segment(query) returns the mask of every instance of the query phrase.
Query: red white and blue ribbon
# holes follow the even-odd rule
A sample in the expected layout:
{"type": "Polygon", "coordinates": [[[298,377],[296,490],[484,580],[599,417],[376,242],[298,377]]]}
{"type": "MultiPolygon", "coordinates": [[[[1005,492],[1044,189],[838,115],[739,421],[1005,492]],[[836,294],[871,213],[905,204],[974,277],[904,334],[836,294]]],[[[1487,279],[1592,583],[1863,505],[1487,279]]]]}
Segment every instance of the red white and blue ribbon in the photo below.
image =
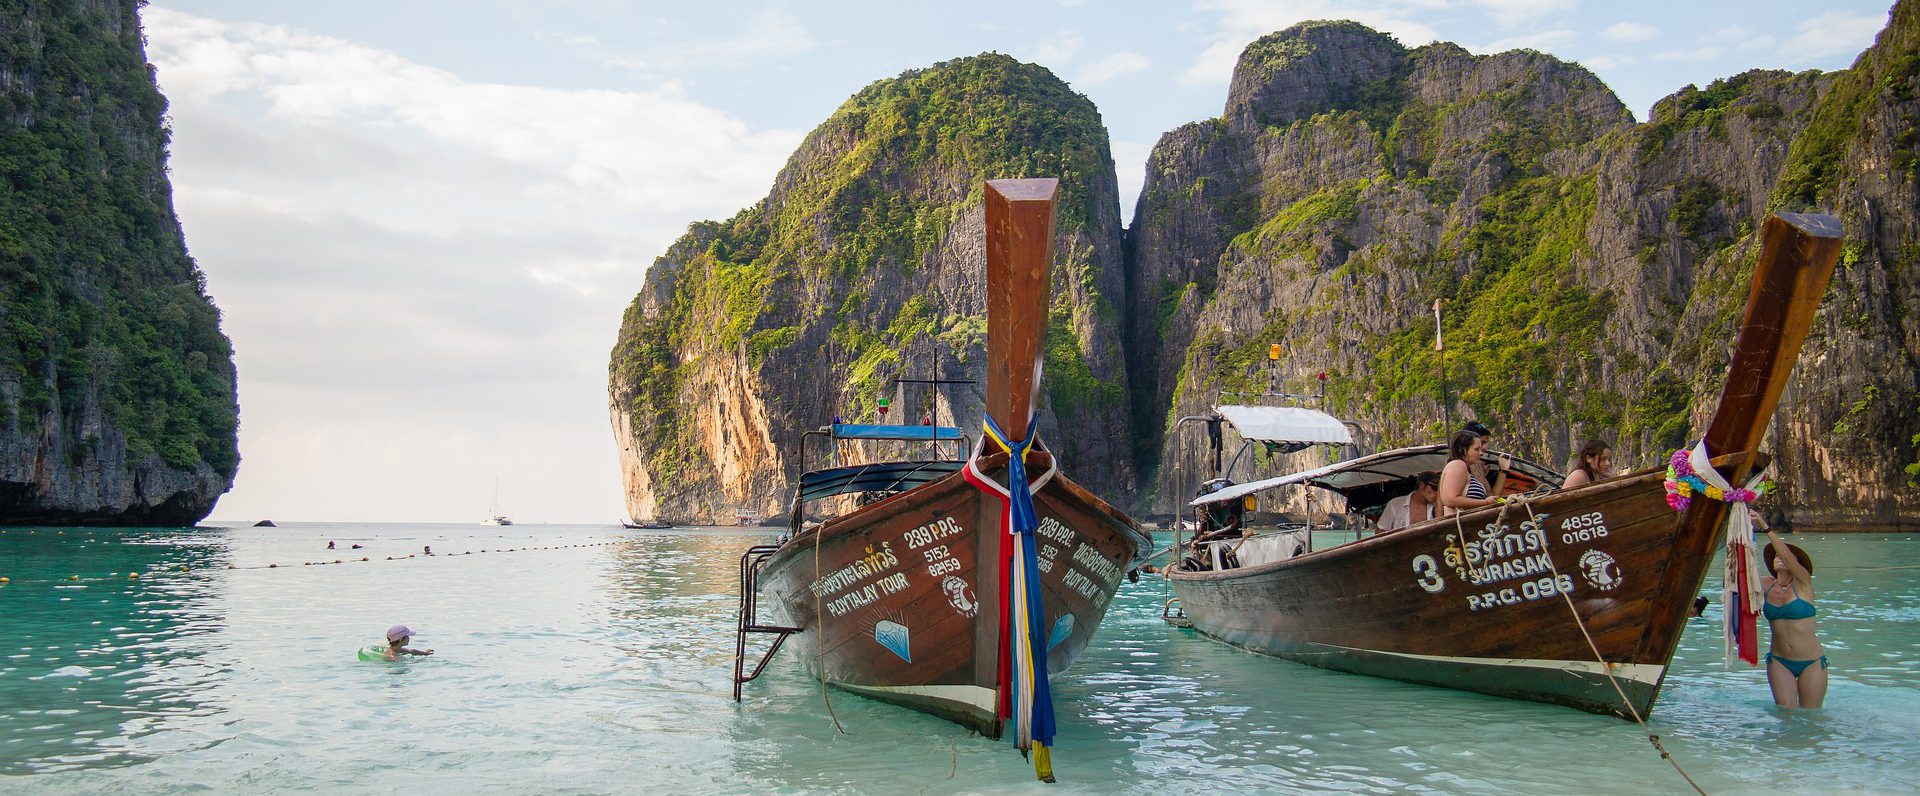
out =
{"type": "Polygon", "coordinates": [[[1054,741],[1055,722],[1046,657],[1047,630],[1038,565],[1037,515],[1032,498],[1058,471],[1054,464],[1032,481],[1028,480],[1024,458],[1037,445],[1038,433],[1030,418],[1028,438],[1010,441],[989,414],[984,423],[985,432],[964,469],[964,477],[977,488],[996,494],[1003,501],[1001,560],[1002,582],[1008,586],[1002,595],[1002,632],[1000,656],[1001,716],[1013,719],[1016,746],[1025,754],[1031,750],[1039,777],[1052,781],[1049,749],[1054,741]],[[978,469],[988,440],[1009,454],[1006,487],[978,469]]]}
{"type": "Polygon", "coordinates": [[[1736,657],[1750,665],[1758,665],[1758,617],[1761,613],[1760,562],[1750,515],[1747,505],[1759,491],[1765,473],[1755,473],[1743,490],[1735,490],[1711,464],[1711,456],[1703,440],[1684,457],[1692,475],[1725,495],[1729,503],[1724,580],[1724,620],[1723,624],[1725,665],[1731,668],[1736,657]]]}

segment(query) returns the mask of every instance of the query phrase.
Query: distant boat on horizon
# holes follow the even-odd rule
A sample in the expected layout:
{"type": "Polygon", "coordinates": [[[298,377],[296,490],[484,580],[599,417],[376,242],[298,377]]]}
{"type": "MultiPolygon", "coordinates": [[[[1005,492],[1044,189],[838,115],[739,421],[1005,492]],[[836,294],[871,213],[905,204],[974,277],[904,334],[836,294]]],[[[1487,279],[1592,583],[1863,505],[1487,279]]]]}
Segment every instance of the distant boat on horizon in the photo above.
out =
{"type": "Polygon", "coordinates": [[[482,525],[499,526],[510,526],[514,523],[506,516],[499,513],[498,506],[499,478],[496,476],[496,481],[486,518],[481,523],[482,525]]]}
{"type": "Polygon", "coordinates": [[[622,519],[621,523],[624,528],[631,529],[670,529],[676,527],[672,522],[657,519],[640,522],[637,523],[622,519]]]}

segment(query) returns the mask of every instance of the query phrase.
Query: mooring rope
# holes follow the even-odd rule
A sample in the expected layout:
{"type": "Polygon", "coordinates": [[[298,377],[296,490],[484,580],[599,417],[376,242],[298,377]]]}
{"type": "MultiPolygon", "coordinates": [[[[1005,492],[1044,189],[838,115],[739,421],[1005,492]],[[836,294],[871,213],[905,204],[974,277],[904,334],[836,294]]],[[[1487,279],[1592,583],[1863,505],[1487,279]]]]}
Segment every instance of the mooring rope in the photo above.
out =
{"type": "MultiPolygon", "coordinates": [[[[815,595],[816,611],[815,615],[817,664],[819,668],[822,700],[838,734],[848,734],[838,717],[832,705],[828,691],[828,674],[824,661],[824,653],[826,642],[824,625],[826,616],[822,603],[823,598],[821,589],[813,589],[815,595]]],[[[824,534],[821,528],[814,528],[813,563],[816,579],[820,578],[819,557],[821,541],[824,534]]]]}
{"type": "MultiPolygon", "coordinates": [[[[1647,736],[1651,744],[1659,753],[1692,788],[1702,796],[1707,794],[1663,745],[1658,735],[1653,732],[1626,694],[1612,671],[1612,667],[1602,655],[1571,598],[1568,590],[1560,589],[1559,592],[1573,617],[1575,623],[1610,683],[1633,718],[1647,736]]],[[[1517,496],[1510,499],[1502,499],[1500,516],[1504,517],[1508,504],[1517,502],[1526,509],[1535,528],[1540,533],[1543,549],[1549,545],[1548,535],[1538,524],[1538,517],[1532,509],[1530,500],[1517,496]]],[[[1545,558],[1557,584],[1560,576],[1549,549],[1545,558]]]]}

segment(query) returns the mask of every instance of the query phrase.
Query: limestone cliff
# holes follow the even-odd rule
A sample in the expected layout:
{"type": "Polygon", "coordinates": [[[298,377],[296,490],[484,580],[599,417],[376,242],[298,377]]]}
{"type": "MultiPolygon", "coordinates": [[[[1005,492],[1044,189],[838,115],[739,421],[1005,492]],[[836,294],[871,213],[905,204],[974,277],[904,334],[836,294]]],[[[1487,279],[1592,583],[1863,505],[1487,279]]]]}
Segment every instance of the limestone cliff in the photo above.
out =
{"type": "Polygon", "coordinates": [[[1905,313],[1915,289],[1902,270],[1915,261],[1915,3],[1903,2],[1879,44],[1846,73],[1752,72],[1667,97],[1641,125],[1591,73],[1530,50],[1476,57],[1448,43],[1409,49],[1357,23],[1308,23],[1262,38],[1241,55],[1223,116],[1169,132],[1155,148],[1128,242],[1131,280],[1126,298],[1133,413],[1158,429],[1141,433],[1140,462],[1152,475],[1151,507],[1169,513],[1197,482],[1200,435],[1175,429],[1174,419],[1202,411],[1224,391],[1313,388],[1325,372],[1330,407],[1361,423],[1369,447],[1440,440],[1446,430],[1431,305],[1438,298],[1446,309],[1446,396],[1453,421],[1476,416],[1497,429],[1504,447],[1562,466],[1583,437],[1611,438],[1626,464],[1648,465],[1693,434],[1715,401],[1755,251],[1752,230],[1769,209],[1823,208],[1848,222],[1849,251],[1780,412],[1774,440],[1791,517],[1808,524],[1901,525],[1917,505],[1901,466],[1916,460],[1915,328],[1905,313]],[[1273,380],[1263,360],[1272,341],[1286,347],[1273,380]]]}
{"type": "Polygon", "coordinates": [[[237,413],[231,348],[174,216],[166,170],[165,105],[146,62],[135,0],[95,0],[69,3],[0,2],[0,239],[0,524],[189,525],[206,516],[231,483],[237,466],[237,413]]]}
{"type": "MultiPolygon", "coordinates": [[[[841,416],[851,422],[878,422],[877,399],[895,396],[894,378],[973,378],[972,386],[907,390],[888,421],[918,422],[929,410],[977,437],[984,386],[984,259],[980,189],[985,179],[1052,175],[1061,179],[1055,284],[1040,429],[1069,472],[1095,491],[1120,499],[1134,490],[1128,391],[1116,303],[1124,292],[1117,190],[1104,127],[1094,106],[1042,67],[988,54],[946,62],[875,83],[856,94],[807,137],[776,178],[768,197],[724,222],[698,222],[656,262],[626,316],[612,355],[608,397],[631,516],[730,522],[737,513],[765,516],[783,511],[802,465],[801,434],[841,416]]],[[[817,446],[806,453],[818,467],[824,453],[817,446]]]]}

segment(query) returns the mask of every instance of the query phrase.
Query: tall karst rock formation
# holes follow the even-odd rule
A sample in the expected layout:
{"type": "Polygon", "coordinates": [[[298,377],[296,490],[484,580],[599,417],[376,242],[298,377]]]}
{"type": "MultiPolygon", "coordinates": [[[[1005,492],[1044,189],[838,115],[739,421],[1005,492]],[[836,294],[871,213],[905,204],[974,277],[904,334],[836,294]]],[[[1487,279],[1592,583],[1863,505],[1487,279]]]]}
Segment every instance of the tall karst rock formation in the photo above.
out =
{"type": "Polygon", "coordinates": [[[189,525],[204,517],[231,483],[238,463],[236,402],[231,348],[174,216],[166,166],[165,105],[146,61],[135,0],[0,3],[0,231],[0,524],[189,525]]]}
{"type": "MultiPolygon", "coordinates": [[[[1530,50],[1478,57],[1447,43],[1410,49],[1355,22],[1306,23],[1258,40],[1241,55],[1223,116],[1168,132],[1153,151],[1129,242],[1127,329],[1133,415],[1142,419],[1139,456],[1155,511],[1172,512],[1199,480],[1201,435],[1176,428],[1174,418],[1202,412],[1228,390],[1313,389],[1323,372],[1331,410],[1359,422],[1369,448],[1442,440],[1445,429],[1431,303],[1445,306],[1446,376],[1454,423],[1476,416],[1497,428],[1500,445],[1560,466],[1585,436],[1615,439],[1619,459],[1645,467],[1690,438],[1715,403],[1756,250],[1753,229],[1770,209],[1825,209],[1846,221],[1850,243],[1771,438],[1791,518],[1811,525],[1900,526],[1920,508],[1903,467],[1916,460],[1916,358],[1920,328],[1910,315],[1920,254],[1915,216],[1916,2],[1901,2],[1877,45],[1846,73],[1751,72],[1667,97],[1642,124],[1586,69],[1530,50]],[[1272,382],[1264,358],[1271,342],[1285,346],[1272,382]]],[[[1259,467],[1302,465],[1308,452],[1259,467]]]]}
{"type": "MultiPolygon", "coordinates": [[[[1095,491],[1123,497],[1134,489],[1127,379],[1121,352],[1122,236],[1107,134],[1094,106],[1043,68],[989,54],[947,62],[874,83],[852,97],[810,135],[782,169],[766,199],[725,221],[697,223],[654,264],[641,291],[626,313],[610,367],[610,413],[621,455],[627,507],[632,516],[730,522],[737,512],[765,516],[783,511],[802,463],[801,434],[842,416],[850,422],[877,422],[876,403],[896,377],[984,378],[984,258],[980,193],[984,179],[1042,176],[1061,178],[1055,285],[1040,428],[1065,465],[1095,491]]],[[[918,422],[929,409],[977,437],[984,383],[949,389],[936,407],[932,390],[910,390],[889,421],[918,422]]]]}

